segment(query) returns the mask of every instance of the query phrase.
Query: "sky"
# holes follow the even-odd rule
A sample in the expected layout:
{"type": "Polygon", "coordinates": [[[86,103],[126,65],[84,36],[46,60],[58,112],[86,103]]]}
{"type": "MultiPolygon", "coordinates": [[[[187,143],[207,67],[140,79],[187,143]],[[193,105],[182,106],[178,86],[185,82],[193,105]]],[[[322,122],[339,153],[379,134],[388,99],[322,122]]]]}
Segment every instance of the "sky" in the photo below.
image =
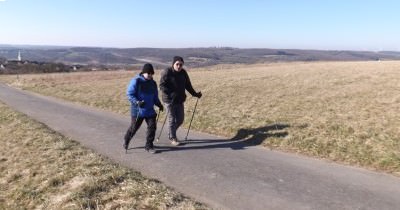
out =
{"type": "Polygon", "coordinates": [[[164,48],[215,47],[293,49],[341,50],[356,50],[379,51],[385,50],[400,51],[400,0],[334,0],[330,1],[318,0],[201,0],[194,1],[186,0],[41,0],[0,0],[0,44],[76,46],[129,48],[143,47],[164,48]]]}

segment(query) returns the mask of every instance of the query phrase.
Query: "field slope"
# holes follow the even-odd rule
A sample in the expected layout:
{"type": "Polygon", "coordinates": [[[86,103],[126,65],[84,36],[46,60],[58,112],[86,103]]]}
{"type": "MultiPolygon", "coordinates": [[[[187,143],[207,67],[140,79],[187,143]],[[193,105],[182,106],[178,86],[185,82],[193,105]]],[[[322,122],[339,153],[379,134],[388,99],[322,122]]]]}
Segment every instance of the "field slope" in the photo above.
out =
{"type": "Polygon", "coordinates": [[[2,145],[0,151],[0,209],[207,209],[207,207],[188,198],[155,180],[144,178],[140,173],[123,167],[81,146],[77,143],[49,129],[44,125],[28,118],[24,115],[14,111],[0,102],[0,141],[2,145]]]}
{"type": "MultiPolygon", "coordinates": [[[[396,174],[400,175],[400,124],[399,120],[400,100],[400,75],[398,71],[400,62],[394,61],[372,62],[322,62],[300,63],[284,63],[249,65],[221,65],[199,69],[189,70],[194,89],[203,91],[203,97],[199,103],[195,119],[192,125],[194,129],[235,139],[247,139],[254,144],[259,144],[274,149],[293,152],[396,174]],[[282,135],[276,135],[278,130],[282,135]]],[[[129,105],[126,100],[125,89],[128,82],[138,71],[95,72],[60,74],[5,76],[0,77],[1,80],[13,86],[116,112],[128,115],[129,105]]],[[[190,118],[195,99],[189,98],[186,104],[186,117],[190,118]]],[[[156,82],[160,73],[156,71],[156,82]]],[[[190,120],[186,119],[186,126],[190,120]]]]}

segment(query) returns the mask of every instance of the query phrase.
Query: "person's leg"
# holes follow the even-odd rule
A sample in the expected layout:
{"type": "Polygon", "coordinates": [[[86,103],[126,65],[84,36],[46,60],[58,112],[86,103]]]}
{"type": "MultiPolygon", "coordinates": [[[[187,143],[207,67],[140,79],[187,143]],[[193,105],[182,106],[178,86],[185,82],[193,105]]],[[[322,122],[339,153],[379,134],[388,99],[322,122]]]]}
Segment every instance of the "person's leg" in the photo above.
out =
{"type": "Polygon", "coordinates": [[[155,152],[153,143],[154,141],[156,130],[156,116],[153,117],[145,118],[147,125],[146,139],[146,143],[145,147],[146,151],[148,151],[155,152]]]}
{"type": "Polygon", "coordinates": [[[176,104],[167,104],[168,114],[168,135],[169,139],[176,138],[176,128],[177,130],[176,121],[176,112],[175,110],[176,104]]]}
{"type": "Polygon", "coordinates": [[[176,107],[176,130],[183,124],[184,120],[184,105],[182,102],[181,104],[177,104],[176,107]]]}
{"type": "Polygon", "coordinates": [[[168,135],[170,140],[171,140],[171,144],[175,146],[179,145],[179,143],[177,139],[176,132],[181,123],[182,124],[180,115],[179,110],[180,104],[167,104],[168,112],[169,131],[168,135]]]}
{"type": "Polygon", "coordinates": [[[124,139],[124,143],[123,145],[125,149],[127,149],[130,141],[140,127],[143,121],[143,118],[134,116],[131,116],[131,124],[126,133],[124,139]]]}

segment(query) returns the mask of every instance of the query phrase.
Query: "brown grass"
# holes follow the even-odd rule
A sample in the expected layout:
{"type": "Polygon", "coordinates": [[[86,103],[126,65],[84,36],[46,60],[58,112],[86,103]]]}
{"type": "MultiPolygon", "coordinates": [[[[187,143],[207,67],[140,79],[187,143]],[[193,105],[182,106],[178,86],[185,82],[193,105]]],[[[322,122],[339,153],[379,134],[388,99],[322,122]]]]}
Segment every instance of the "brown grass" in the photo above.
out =
{"type": "Polygon", "coordinates": [[[16,113],[0,102],[0,140],[1,144],[0,155],[0,209],[206,209],[206,207],[174,191],[155,180],[144,178],[140,173],[120,166],[82,147],[77,143],[50,130],[44,125],[34,121],[21,114],[16,113]]]}
{"type": "MultiPolygon", "coordinates": [[[[229,137],[235,136],[262,144],[267,147],[287,151],[296,152],[312,156],[399,174],[400,170],[400,123],[399,119],[400,101],[400,62],[392,61],[382,62],[327,62],[305,63],[286,63],[251,65],[223,65],[189,71],[194,88],[203,92],[204,97],[200,100],[192,126],[197,130],[229,137]]],[[[0,78],[15,86],[57,97],[124,114],[128,114],[129,105],[126,100],[125,91],[127,83],[136,72],[116,71],[118,72],[100,72],[40,75],[23,75],[18,79],[7,77],[0,78]]],[[[186,105],[187,126],[195,100],[189,98],[186,105]]],[[[157,71],[155,81],[159,80],[157,71]]]]}

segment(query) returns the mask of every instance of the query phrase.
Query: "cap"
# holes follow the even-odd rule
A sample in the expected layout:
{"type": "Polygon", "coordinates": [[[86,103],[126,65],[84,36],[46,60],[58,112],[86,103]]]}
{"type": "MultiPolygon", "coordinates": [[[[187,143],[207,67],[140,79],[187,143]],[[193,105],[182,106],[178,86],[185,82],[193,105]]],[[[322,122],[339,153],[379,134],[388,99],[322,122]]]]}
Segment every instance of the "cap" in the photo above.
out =
{"type": "Polygon", "coordinates": [[[143,73],[154,74],[154,69],[152,65],[153,64],[147,63],[145,64],[144,65],[142,69],[142,73],[141,71],[142,75],[143,73]]]}

